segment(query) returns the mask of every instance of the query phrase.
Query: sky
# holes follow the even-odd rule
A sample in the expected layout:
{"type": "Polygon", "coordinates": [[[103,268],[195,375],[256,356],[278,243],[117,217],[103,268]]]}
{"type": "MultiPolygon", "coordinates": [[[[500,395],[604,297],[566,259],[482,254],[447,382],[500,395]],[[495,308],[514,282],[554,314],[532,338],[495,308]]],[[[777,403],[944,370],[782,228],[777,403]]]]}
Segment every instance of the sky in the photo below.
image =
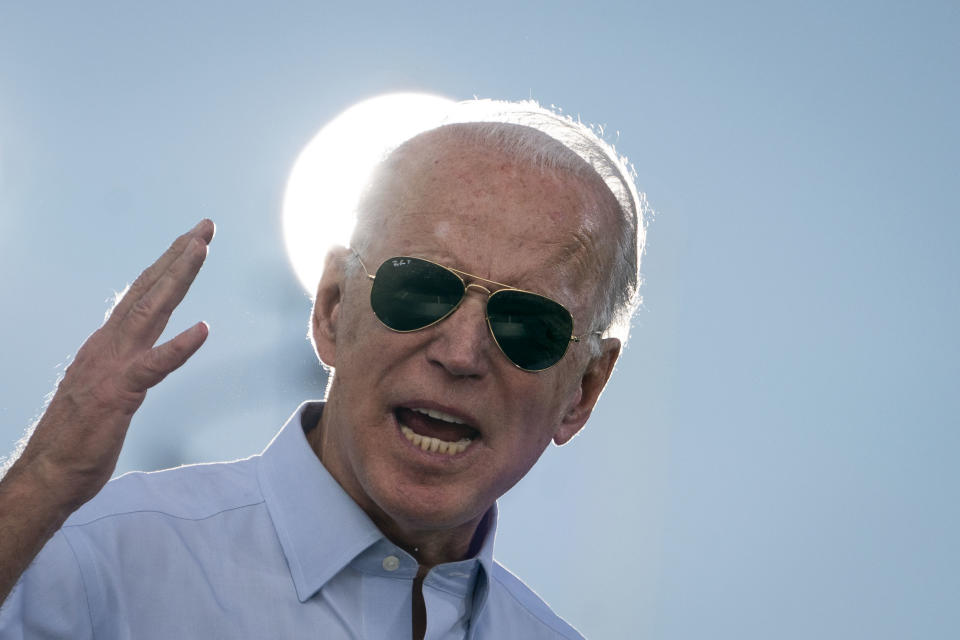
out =
{"type": "Polygon", "coordinates": [[[150,393],[133,423],[116,472],[246,456],[260,451],[302,400],[321,396],[325,379],[305,337],[310,306],[286,258],[280,221],[285,182],[299,153],[322,126],[353,103],[384,93],[419,90],[452,98],[534,99],[599,126],[636,168],[638,186],[655,210],[643,263],[644,303],[634,319],[630,342],[586,430],[567,446],[550,448],[530,474],[503,499],[495,555],[589,638],[955,638],[960,628],[960,393],[960,267],[958,236],[960,5],[953,2],[512,2],[331,3],[309,2],[0,2],[0,354],[0,449],[7,452],[44,407],[44,398],[85,337],[101,323],[109,300],[180,233],[207,216],[219,226],[207,263],[167,333],[207,320],[211,338],[193,360],[150,393]]]}

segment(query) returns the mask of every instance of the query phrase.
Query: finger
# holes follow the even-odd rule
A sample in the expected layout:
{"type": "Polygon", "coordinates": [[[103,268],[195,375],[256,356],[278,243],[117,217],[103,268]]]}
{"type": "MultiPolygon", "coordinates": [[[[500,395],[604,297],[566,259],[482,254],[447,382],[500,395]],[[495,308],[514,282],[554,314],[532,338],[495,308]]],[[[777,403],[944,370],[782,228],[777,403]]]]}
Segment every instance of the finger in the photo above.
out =
{"type": "Polygon", "coordinates": [[[162,381],[165,377],[185,363],[204,343],[209,333],[209,328],[204,322],[200,322],[168,341],[144,353],[138,360],[133,363],[126,373],[125,380],[126,391],[137,392],[143,392],[162,381]]]}
{"type": "Polygon", "coordinates": [[[207,218],[203,218],[189,233],[196,234],[207,246],[212,240],[216,231],[216,226],[214,222],[207,218]]]}
{"type": "Polygon", "coordinates": [[[142,272],[122,297],[110,314],[110,318],[123,319],[129,311],[131,306],[154,285],[156,281],[182,253],[193,237],[198,237],[205,244],[209,244],[215,234],[215,225],[211,220],[204,218],[194,228],[178,237],[164,253],[149,267],[142,272]]]}
{"type": "Polygon", "coordinates": [[[207,245],[197,238],[191,238],[184,250],[157,279],[149,290],[137,300],[133,304],[119,326],[119,338],[122,347],[132,346],[150,347],[162,333],[173,311],[182,300],[193,282],[207,255],[207,245]]]}

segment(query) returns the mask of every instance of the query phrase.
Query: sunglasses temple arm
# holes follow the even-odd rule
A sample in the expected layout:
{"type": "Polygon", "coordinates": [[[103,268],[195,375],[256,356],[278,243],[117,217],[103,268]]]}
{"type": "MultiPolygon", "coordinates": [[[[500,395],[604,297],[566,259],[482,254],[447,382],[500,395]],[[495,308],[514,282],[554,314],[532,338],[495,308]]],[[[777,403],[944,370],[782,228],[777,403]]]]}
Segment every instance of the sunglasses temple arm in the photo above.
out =
{"type": "Polygon", "coordinates": [[[376,275],[371,274],[367,269],[359,253],[352,246],[350,249],[360,264],[362,269],[370,280],[374,280],[376,275]]]}
{"type": "MultiPolygon", "coordinates": [[[[582,336],[574,335],[570,337],[570,341],[573,342],[578,343],[582,341],[582,336]]],[[[586,335],[591,335],[602,336],[604,332],[598,331],[593,331],[586,335]]]]}

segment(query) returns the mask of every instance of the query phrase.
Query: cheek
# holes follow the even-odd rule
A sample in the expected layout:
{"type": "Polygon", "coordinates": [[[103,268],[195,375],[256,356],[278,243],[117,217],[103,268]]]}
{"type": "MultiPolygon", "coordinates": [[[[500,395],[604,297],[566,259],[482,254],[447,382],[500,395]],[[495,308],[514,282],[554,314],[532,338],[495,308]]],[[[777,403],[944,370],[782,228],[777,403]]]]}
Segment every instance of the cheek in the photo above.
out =
{"type": "Polygon", "coordinates": [[[345,300],[340,310],[339,320],[336,329],[337,350],[341,360],[355,353],[365,353],[372,347],[371,343],[377,341],[382,327],[374,315],[369,305],[368,292],[355,291],[351,293],[345,300]]]}
{"type": "Polygon", "coordinates": [[[540,387],[539,393],[531,391],[521,400],[520,411],[529,411],[528,421],[532,425],[539,425],[537,437],[541,439],[545,447],[562,424],[564,418],[573,406],[575,406],[581,394],[579,380],[571,371],[566,371],[561,375],[552,377],[549,381],[544,381],[544,388],[540,387]]]}
{"type": "MultiPolygon", "coordinates": [[[[577,393],[571,389],[572,383],[554,378],[545,380],[525,381],[529,384],[522,384],[515,380],[501,388],[499,397],[512,399],[504,405],[506,416],[518,431],[514,436],[516,440],[526,442],[526,447],[542,449],[548,445],[567,411],[570,403],[577,393]]],[[[531,374],[539,376],[545,374],[531,374]]]]}
{"type": "MultiPolygon", "coordinates": [[[[423,335],[418,332],[406,334],[393,332],[380,323],[371,310],[367,301],[363,300],[356,304],[351,304],[343,309],[342,320],[337,330],[338,377],[351,381],[351,388],[364,395],[371,394],[373,389],[388,388],[394,385],[401,371],[406,368],[414,355],[423,349],[423,335]]],[[[408,375],[404,380],[406,385],[412,385],[417,378],[408,375]]]]}

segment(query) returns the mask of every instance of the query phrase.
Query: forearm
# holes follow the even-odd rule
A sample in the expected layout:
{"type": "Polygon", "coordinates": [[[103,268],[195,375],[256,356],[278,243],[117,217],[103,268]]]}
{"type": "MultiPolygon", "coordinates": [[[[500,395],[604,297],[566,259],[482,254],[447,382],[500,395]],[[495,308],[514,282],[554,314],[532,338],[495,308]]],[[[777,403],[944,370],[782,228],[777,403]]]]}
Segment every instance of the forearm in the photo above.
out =
{"type": "Polygon", "coordinates": [[[22,574],[47,542],[62,525],[75,507],[57,495],[52,487],[45,486],[40,474],[34,472],[29,463],[21,458],[0,481],[0,605],[4,601],[22,574]]]}

